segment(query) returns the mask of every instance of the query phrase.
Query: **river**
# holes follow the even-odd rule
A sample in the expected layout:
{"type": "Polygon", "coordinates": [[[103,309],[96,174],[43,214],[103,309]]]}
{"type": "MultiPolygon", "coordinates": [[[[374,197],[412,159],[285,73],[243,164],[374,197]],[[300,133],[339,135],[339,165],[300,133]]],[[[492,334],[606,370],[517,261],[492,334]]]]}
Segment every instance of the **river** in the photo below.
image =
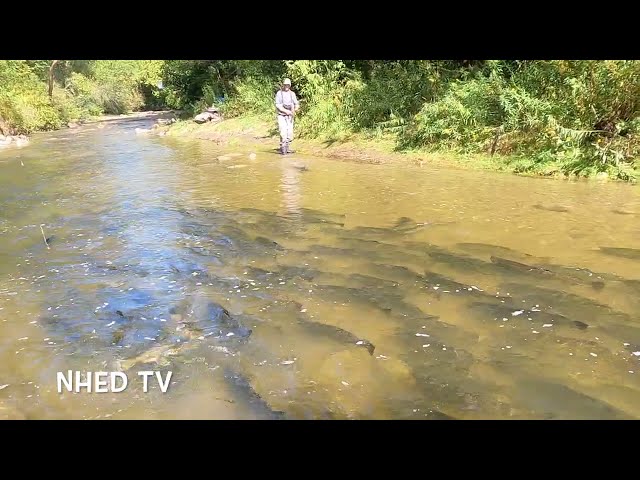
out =
{"type": "Polygon", "coordinates": [[[0,418],[63,419],[640,419],[640,196],[635,186],[610,183],[563,181],[484,172],[401,165],[367,165],[294,155],[285,157],[252,146],[224,148],[212,142],[136,135],[135,128],[148,128],[155,120],[151,117],[115,119],[35,136],[26,148],[0,151],[0,418]],[[57,372],[125,372],[130,381],[121,393],[58,392],[57,372]],[[146,392],[137,373],[157,370],[163,379],[172,372],[165,392],[153,378],[146,392]]]}

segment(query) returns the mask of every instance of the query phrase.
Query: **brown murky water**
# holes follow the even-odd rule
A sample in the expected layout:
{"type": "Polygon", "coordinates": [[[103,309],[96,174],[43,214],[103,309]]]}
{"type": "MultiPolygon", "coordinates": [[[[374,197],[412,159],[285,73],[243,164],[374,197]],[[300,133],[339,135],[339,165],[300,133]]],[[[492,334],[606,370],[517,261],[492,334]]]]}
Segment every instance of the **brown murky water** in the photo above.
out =
{"type": "Polygon", "coordinates": [[[509,175],[401,166],[368,166],[292,155],[289,159],[261,150],[253,160],[248,149],[222,150],[213,143],[183,142],[167,138],[136,136],[134,129],[153,120],[115,121],[39,136],[22,150],[0,151],[0,418],[94,418],[489,419],[640,419],[640,196],[633,186],[521,178],[509,175]],[[129,387],[118,393],[58,392],[56,374],[69,371],[125,371],[129,387]],[[154,378],[144,393],[140,371],[173,372],[165,394],[154,378]]]}

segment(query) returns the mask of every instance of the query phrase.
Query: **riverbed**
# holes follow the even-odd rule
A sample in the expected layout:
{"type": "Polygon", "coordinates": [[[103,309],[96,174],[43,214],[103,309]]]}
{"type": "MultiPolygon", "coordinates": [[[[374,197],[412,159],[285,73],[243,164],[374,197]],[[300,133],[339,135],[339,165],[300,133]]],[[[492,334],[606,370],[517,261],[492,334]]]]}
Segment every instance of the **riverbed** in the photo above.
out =
{"type": "Polygon", "coordinates": [[[150,128],[156,119],[151,115],[139,118],[114,118],[68,130],[35,135],[27,147],[0,152],[0,418],[68,419],[634,419],[640,418],[640,195],[633,185],[520,177],[508,174],[391,164],[369,165],[296,155],[279,156],[272,149],[254,145],[222,147],[212,142],[135,134],[137,129],[150,128]],[[130,382],[122,392],[58,391],[57,374],[67,372],[125,372],[130,382]],[[169,380],[165,392],[153,377],[146,392],[137,373],[150,370],[169,380]]]}

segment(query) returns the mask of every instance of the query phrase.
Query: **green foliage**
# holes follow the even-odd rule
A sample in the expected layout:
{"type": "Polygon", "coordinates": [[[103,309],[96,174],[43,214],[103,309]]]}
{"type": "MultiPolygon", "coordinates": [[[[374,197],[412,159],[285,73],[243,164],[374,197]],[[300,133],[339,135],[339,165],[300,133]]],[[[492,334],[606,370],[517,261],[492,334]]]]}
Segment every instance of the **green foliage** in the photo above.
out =
{"type": "Polygon", "coordinates": [[[68,89],[64,89],[56,86],[53,91],[51,102],[56,110],[62,124],[68,123],[72,121],[76,121],[84,119],[90,116],[91,112],[84,109],[78,104],[77,99],[68,89]]]}
{"type": "Polygon", "coordinates": [[[256,77],[248,77],[233,84],[235,93],[223,106],[223,111],[225,116],[232,117],[241,115],[246,113],[253,114],[263,117],[267,117],[275,115],[274,97],[278,87],[276,81],[271,81],[256,77]]]}
{"type": "Polygon", "coordinates": [[[436,98],[443,85],[443,80],[447,75],[438,63],[426,61],[393,61],[395,62],[372,63],[366,67],[368,80],[355,99],[354,122],[360,128],[369,128],[379,126],[385,129],[385,122],[395,118],[406,118],[417,113],[425,102],[431,101],[436,98]]]}
{"type": "Polygon", "coordinates": [[[531,169],[536,170],[540,164],[556,164],[562,173],[573,175],[593,175],[604,172],[620,178],[629,178],[638,150],[637,119],[640,113],[640,61],[557,61],[515,62],[488,61],[471,77],[462,75],[447,82],[447,87],[437,99],[425,103],[415,116],[403,119],[404,128],[398,131],[398,140],[401,147],[446,149],[469,153],[498,152],[532,157],[531,169]]]}
{"type": "Polygon", "coordinates": [[[343,61],[323,60],[301,60],[286,62],[287,68],[287,74],[295,85],[301,104],[301,114],[297,119],[297,133],[302,136],[315,137],[337,138],[347,135],[352,129],[352,120],[355,110],[355,101],[363,86],[359,72],[348,69],[343,61]]]}
{"type": "Polygon", "coordinates": [[[67,122],[105,113],[126,113],[153,105],[161,107],[157,85],[160,80],[164,61],[151,60],[147,61],[86,60],[80,61],[59,60],[54,64],[52,60],[31,60],[27,61],[0,61],[0,123],[15,133],[59,128],[67,122]],[[49,98],[49,73],[53,74],[53,89],[49,98]]]}
{"type": "Polygon", "coordinates": [[[46,86],[24,61],[10,61],[2,60],[0,64],[0,119],[12,132],[30,132],[58,128],[62,122],[55,107],[48,97],[46,86]]]}
{"type": "Polygon", "coordinates": [[[147,61],[99,60],[94,63],[92,78],[94,85],[91,91],[92,100],[107,114],[120,114],[142,109],[144,105],[144,98],[140,89],[140,85],[152,85],[159,81],[162,65],[154,61],[147,61]]]}
{"type": "Polygon", "coordinates": [[[172,60],[165,62],[162,72],[162,77],[165,88],[164,96],[166,104],[171,108],[175,108],[180,109],[187,108],[194,102],[201,98],[203,91],[203,87],[211,76],[210,67],[211,65],[209,61],[172,60]]]}
{"type": "Polygon", "coordinates": [[[398,149],[448,150],[468,154],[504,155],[512,160],[511,169],[539,174],[607,175],[628,180],[635,178],[640,147],[640,61],[629,61],[437,60],[166,60],[127,61],[105,60],[59,60],[52,71],[55,84],[51,98],[47,95],[51,60],[0,61],[0,125],[10,126],[12,130],[27,131],[55,128],[72,119],[105,113],[123,113],[145,108],[176,108],[191,116],[215,103],[227,117],[249,115],[275,119],[274,96],[283,77],[290,77],[302,107],[296,118],[296,136],[333,139],[343,138],[357,132],[395,137],[398,149]]]}
{"type": "Polygon", "coordinates": [[[96,82],[88,78],[81,74],[73,73],[69,79],[67,90],[72,93],[74,102],[81,111],[85,112],[89,115],[98,115],[104,111],[97,98],[98,96],[96,82]]]}
{"type": "Polygon", "coordinates": [[[206,94],[216,99],[230,94],[233,90],[232,84],[236,79],[262,71],[260,60],[253,65],[247,61],[213,60],[171,60],[164,63],[161,74],[164,85],[163,98],[166,105],[170,108],[185,109],[193,113],[204,105],[200,102],[206,94]]]}

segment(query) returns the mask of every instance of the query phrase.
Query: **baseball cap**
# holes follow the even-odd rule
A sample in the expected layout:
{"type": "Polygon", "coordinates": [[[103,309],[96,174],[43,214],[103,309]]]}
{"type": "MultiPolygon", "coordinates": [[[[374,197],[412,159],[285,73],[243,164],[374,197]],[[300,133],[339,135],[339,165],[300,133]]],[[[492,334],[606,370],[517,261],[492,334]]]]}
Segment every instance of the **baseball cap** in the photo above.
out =
{"type": "Polygon", "coordinates": [[[285,78],[283,82],[283,85],[291,85],[291,80],[289,78],[285,78]]]}

